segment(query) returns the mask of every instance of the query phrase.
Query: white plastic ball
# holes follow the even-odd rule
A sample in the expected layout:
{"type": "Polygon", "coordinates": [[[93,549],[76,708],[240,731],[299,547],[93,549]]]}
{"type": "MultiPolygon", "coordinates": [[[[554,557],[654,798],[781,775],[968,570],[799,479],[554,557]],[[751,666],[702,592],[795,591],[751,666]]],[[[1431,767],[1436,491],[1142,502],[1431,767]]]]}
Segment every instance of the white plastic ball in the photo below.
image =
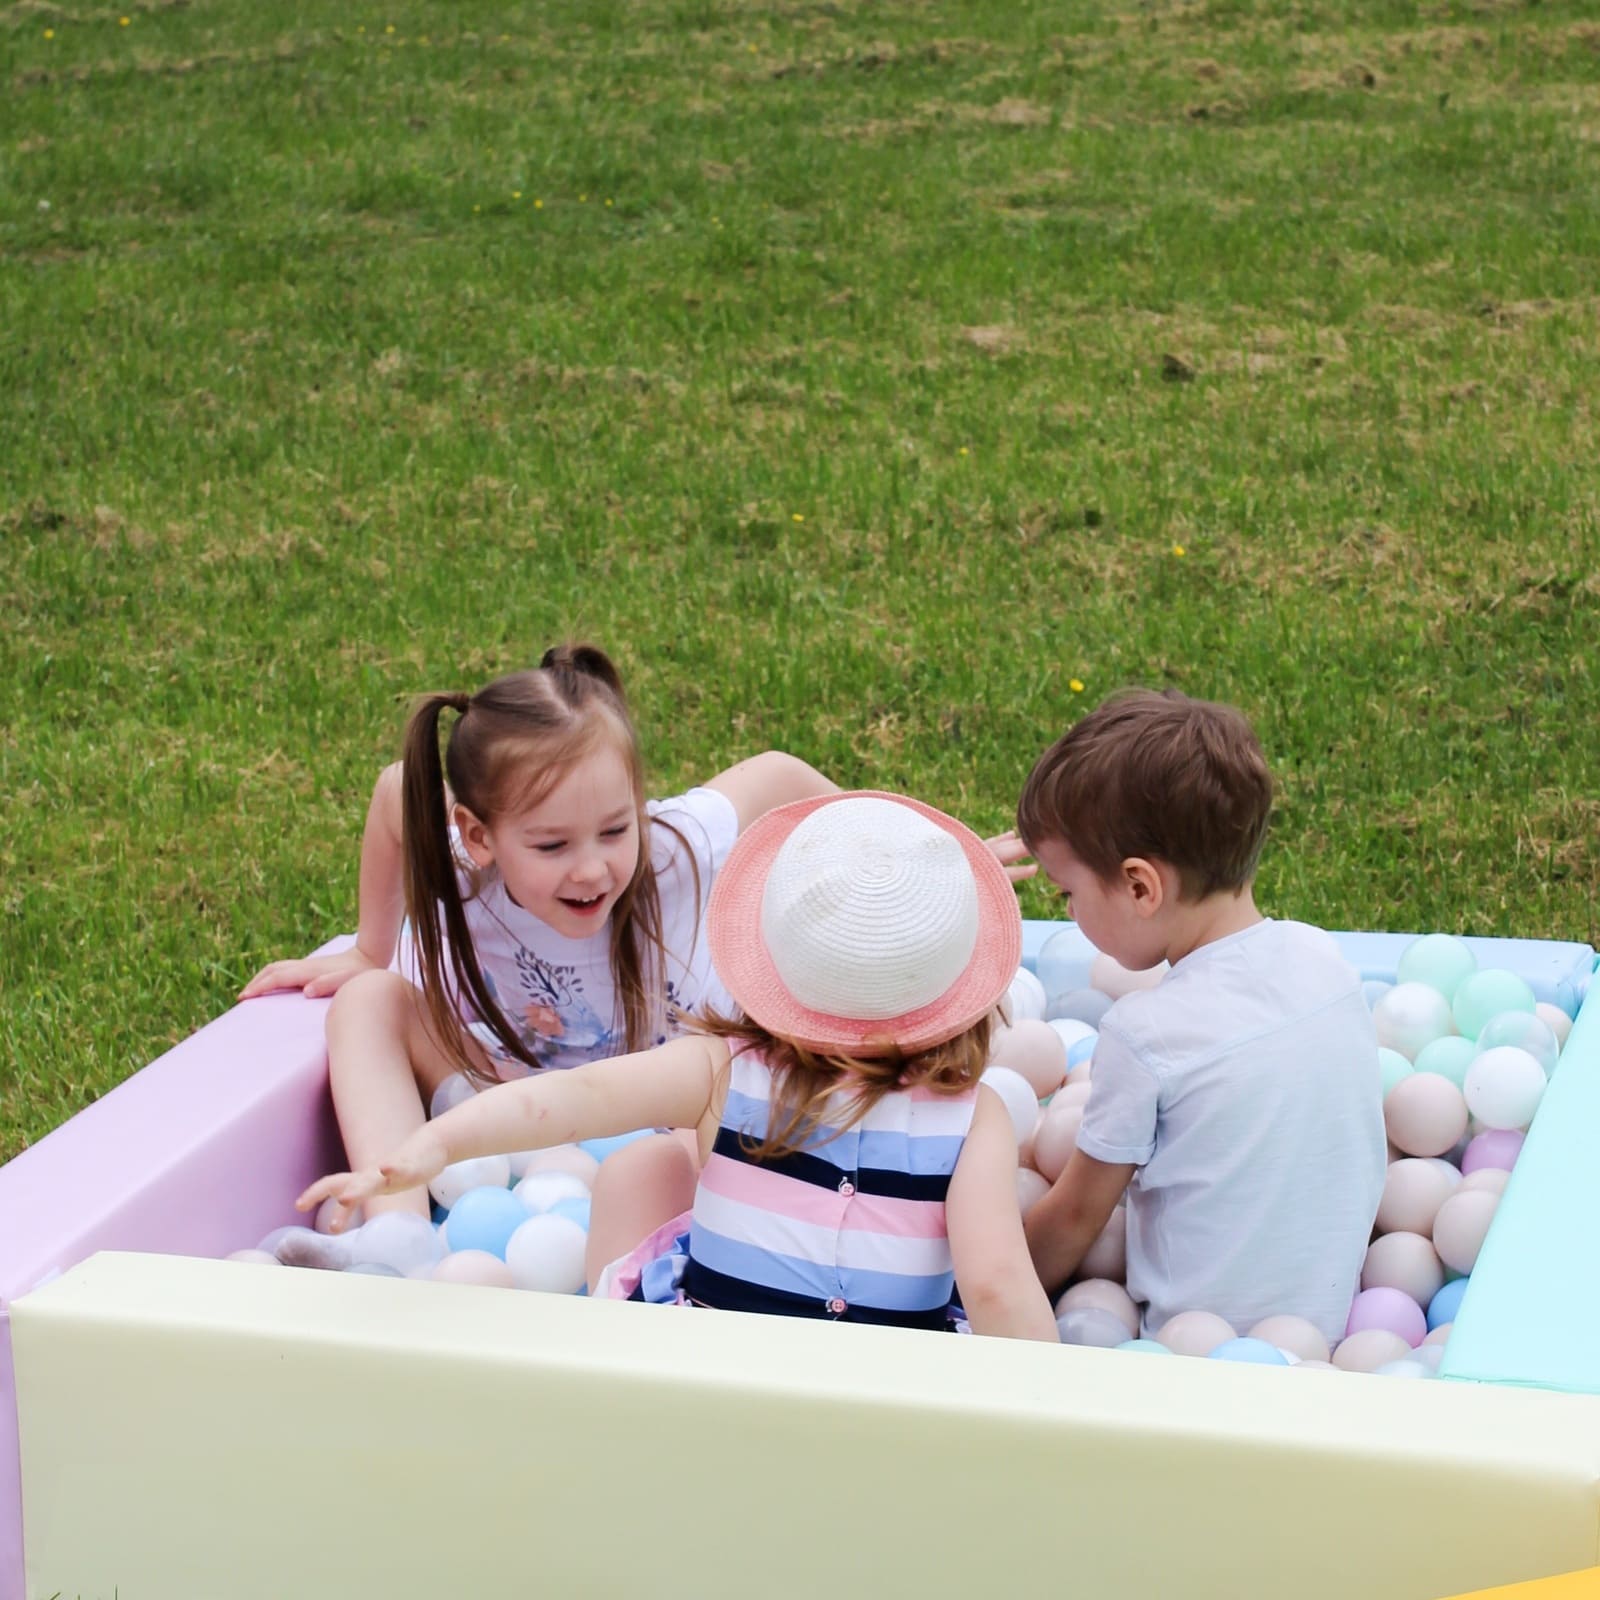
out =
{"type": "Polygon", "coordinates": [[[1509,1046],[1523,1050],[1536,1059],[1547,1078],[1553,1074],[1559,1061],[1561,1045],[1547,1023],[1537,1015],[1519,1011],[1509,1011],[1490,1019],[1479,1032],[1477,1056],[1492,1049],[1509,1046]]]}
{"type": "Polygon", "coordinates": [[[505,1260],[515,1286],[519,1289],[573,1295],[584,1283],[587,1234],[577,1223],[563,1216],[540,1213],[519,1226],[507,1242],[505,1260]]]}
{"type": "Polygon", "coordinates": [[[1440,992],[1424,983],[1398,983],[1373,1006],[1372,1015],[1379,1045],[1394,1050],[1412,1062],[1424,1045],[1456,1031],[1450,1004],[1440,992]]]}
{"type": "Polygon", "coordinates": [[[430,1119],[438,1117],[465,1101],[474,1097],[478,1091],[476,1085],[462,1073],[454,1072],[445,1077],[434,1090],[430,1099],[429,1112],[430,1119]]]}
{"type": "Polygon", "coordinates": [[[1056,1301],[1054,1309],[1058,1317],[1074,1310],[1093,1308],[1115,1315],[1126,1329],[1125,1338],[1133,1338],[1139,1335],[1140,1315],[1136,1303],[1120,1284],[1101,1279],[1087,1279],[1070,1286],[1056,1301]]]}
{"type": "Polygon", "coordinates": [[[1564,1048],[1573,1024],[1573,1019],[1563,1008],[1548,1002],[1537,1002],[1535,1013],[1550,1028],[1559,1048],[1564,1048]]]}
{"type": "Polygon", "coordinates": [[[589,1199],[591,1193],[589,1186],[573,1174],[557,1171],[531,1173],[515,1186],[513,1194],[531,1212],[536,1214],[547,1212],[560,1201],[568,1199],[589,1199]]]}
{"type": "Polygon", "coordinates": [[[1127,1341],[1131,1337],[1124,1323],[1113,1313],[1092,1306],[1070,1309],[1055,1318],[1061,1344],[1113,1349],[1127,1341]]]}
{"type": "Polygon", "coordinates": [[[1025,967],[1019,967],[1008,990],[1005,1005],[1005,1014],[1012,1025],[1023,1020],[1043,1021],[1046,1008],[1046,993],[1043,985],[1035,974],[1025,967]]]}
{"type": "Polygon", "coordinates": [[[981,1082],[998,1095],[1005,1106],[1011,1121],[1019,1144],[1033,1136],[1041,1120],[1038,1097],[1031,1084],[1019,1073],[1007,1067],[990,1067],[982,1073],[981,1082]]]}
{"type": "Polygon", "coordinates": [[[356,1263],[387,1266],[404,1275],[421,1266],[432,1266],[446,1254],[445,1241],[430,1221],[414,1213],[398,1211],[385,1211],[373,1217],[351,1236],[352,1257],[356,1263]]]}
{"type": "Polygon", "coordinates": [[[428,1184],[430,1195],[448,1211],[467,1190],[479,1187],[506,1187],[510,1177],[509,1161],[504,1154],[467,1159],[447,1166],[428,1184]]]}
{"type": "Polygon", "coordinates": [[[1525,1128],[1532,1120],[1548,1083],[1543,1068],[1534,1056],[1516,1046],[1502,1045],[1485,1050],[1469,1065],[1462,1090],[1469,1109],[1486,1128],[1511,1130],[1525,1128]]]}

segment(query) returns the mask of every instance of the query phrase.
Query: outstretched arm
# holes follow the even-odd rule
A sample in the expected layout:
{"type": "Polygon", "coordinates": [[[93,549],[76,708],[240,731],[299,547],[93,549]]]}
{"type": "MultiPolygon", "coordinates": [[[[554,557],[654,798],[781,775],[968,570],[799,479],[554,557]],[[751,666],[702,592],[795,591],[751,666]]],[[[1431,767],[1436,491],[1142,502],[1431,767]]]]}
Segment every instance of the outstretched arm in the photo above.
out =
{"type": "Polygon", "coordinates": [[[405,911],[402,841],[402,765],[397,762],[384,769],[374,788],[363,835],[359,887],[358,936],[354,947],[332,955],[274,962],[261,969],[241,991],[241,1000],[278,990],[302,989],[308,997],[330,996],[350,978],[363,971],[387,968],[392,958],[405,911]]]}
{"type": "Polygon", "coordinates": [[[705,786],[723,793],[734,804],[741,832],[758,817],[778,805],[839,792],[837,785],[800,759],[781,751],[770,750],[735,764],[708,781],[705,786]]]}
{"type": "Polygon", "coordinates": [[[961,1301],[975,1333],[1057,1342],[1058,1335],[1050,1304],[1034,1271],[1023,1232],[1016,1191],[1017,1146],[1009,1114],[995,1092],[980,1085],[977,1107],[949,1186],[946,1205],[948,1235],[961,1301]]]}
{"type": "Polygon", "coordinates": [[[1025,1220],[1026,1239],[1040,1280],[1050,1289],[1058,1288],[1076,1271],[1088,1249],[1103,1230],[1137,1169],[1133,1164],[1107,1164],[1074,1149],[1066,1168],[1048,1193],[1029,1211],[1025,1220]]]}
{"type": "Polygon", "coordinates": [[[420,1128],[377,1166],[360,1172],[332,1174],[311,1185],[296,1202],[302,1212],[333,1196],[348,1210],[368,1198],[425,1185],[447,1165],[481,1155],[535,1149],[623,1133],[650,1126],[694,1127],[710,1105],[718,1075],[726,1069],[730,1050],[723,1040],[690,1033],[655,1049],[591,1063],[565,1071],[548,1071],[483,1091],[420,1128]]]}

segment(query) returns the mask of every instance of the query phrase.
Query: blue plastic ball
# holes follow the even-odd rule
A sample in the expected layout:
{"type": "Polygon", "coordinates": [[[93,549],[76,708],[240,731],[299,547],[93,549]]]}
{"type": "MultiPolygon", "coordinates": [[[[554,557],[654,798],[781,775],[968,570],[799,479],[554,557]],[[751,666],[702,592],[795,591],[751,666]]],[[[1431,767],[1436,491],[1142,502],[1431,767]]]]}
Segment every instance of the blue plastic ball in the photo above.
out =
{"type": "Polygon", "coordinates": [[[1111,997],[1096,990],[1084,987],[1051,998],[1046,1011],[1047,1020],[1062,1019],[1080,1021],[1096,1029],[1113,1002],[1111,997]]]}
{"type": "Polygon", "coordinates": [[[1287,1366],[1291,1364],[1282,1351],[1264,1340],[1247,1337],[1241,1337],[1226,1341],[1210,1353],[1209,1359],[1240,1363],[1273,1366],[1287,1366]]]}
{"type": "Polygon", "coordinates": [[[653,1136],[655,1129],[644,1129],[629,1133],[579,1142],[579,1147],[598,1161],[603,1161],[612,1153],[636,1141],[653,1136]]]}
{"type": "Polygon", "coordinates": [[[558,1201],[548,1208],[548,1214],[561,1216],[575,1222],[587,1232],[590,1226],[591,1208],[591,1199],[573,1196],[558,1201]]]}
{"type": "Polygon", "coordinates": [[[1434,1295],[1427,1309],[1427,1326],[1430,1331],[1455,1320],[1460,1304],[1468,1286],[1469,1278],[1463,1277],[1446,1283],[1434,1295]]]}
{"type": "Polygon", "coordinates": [[[444,1237],[451,1251],[476,1250],[487,1252],[503,1260],[507,1243],[515,1229],[528,1220],[530,1213],[511,1191],[499,1187],[484,1186],[465,1191],[451,1209],[444,1225],[444,1237]]]}

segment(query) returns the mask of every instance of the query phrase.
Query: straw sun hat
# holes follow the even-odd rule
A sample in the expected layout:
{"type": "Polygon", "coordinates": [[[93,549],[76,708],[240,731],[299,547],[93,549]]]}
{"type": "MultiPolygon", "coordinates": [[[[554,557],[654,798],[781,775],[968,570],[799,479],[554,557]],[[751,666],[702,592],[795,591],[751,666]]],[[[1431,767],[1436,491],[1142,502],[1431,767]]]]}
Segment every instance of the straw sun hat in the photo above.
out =
{"type": "Polygon", "coordinates": [[[748,1017],[772,1033],[818,1051],[865,1054],[924,1050],[958,1035],[984,1016],[1004,996],[1020,961],[1021,931],[1017,900],[1004,868],[979,838],[962,824],[917,800],[866,790],[798,802],[770,810],[743,832],[716,880],[707,913],[711,958],[727,989],[748,1017]]]}

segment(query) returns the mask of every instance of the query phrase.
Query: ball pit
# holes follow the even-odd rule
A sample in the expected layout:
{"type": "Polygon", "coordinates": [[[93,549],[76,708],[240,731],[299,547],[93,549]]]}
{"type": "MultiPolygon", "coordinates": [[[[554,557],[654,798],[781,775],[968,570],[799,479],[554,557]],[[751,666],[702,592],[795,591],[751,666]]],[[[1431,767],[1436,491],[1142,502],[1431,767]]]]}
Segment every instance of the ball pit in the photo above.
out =
{"type": "MultiPolygon", "coordinates": [[[[32,1397],[24,1408],[24,1470],[30,1485],[30,1592],[90,1591],[95,1579],[76,1580],[88,1551],[110,1551],[126,1580],[161,1570],[139,1564],[146,1554],[140,1531],[162,1521],[129,1515],[129,1498],[169,1495],[205,1508],[193,1561],[233,1540],[235,1557],[251,1536],[228,1504],[210,1505],[210,1484],[181,1479],[182,1456],[165,1445],[151,1449],[173,1392],[185,1394],[184,1411],[222,1412],[231,1392],[246,1395],[266,1377],[253,1356],[264,1334],[280,1349],[320,1349],[339,1371],[362,1372],[361,1340],[393,1350],[395,1362],[415,1360],[442,1409],[423,1420],[433,1429],[449,1418],[483,1415],[478,1438],[505,1406],[472,1379],[474,1352],[481,1348],[499,1372],[514,1374],[523,1396],[541,1393],[565,1415],[578,1416],[581,1396],[594,1407],[588,1428],[569,1434],[568,1460],[581,1475],[589,1461],[608,1485],[627,1472],[631,1447],[608,1424],[605,1399],[615,1383],[609,1350],[640,1383],[660,1363],[659,1403],[670,1407],[687,1371],[707,1362],[704,1396],[729,1393],[729,1425],[758,1414],[766,1425],[784,1410],[780,1397],[798,1351],[824,1365],[837,1346],[812,1337],[819,1330],[784,1324],[759,1341],[742,1342],[741,1319],[705,1319],[717,1325],[704,1334],[677,1326],[670,1315],[650,1319],[640,1308],[593,1306],[565,1296],[492,1294],[341,1272],[238,1272],[236,1264],[161,1256],[104,1255],[80,1268],[72,1265],[96,1249],[140,1248],[224,1255],[285,1220],[282,1198],[337,1161],[320,1080],[320,1003],[286,999],[254,1003],[214,1025],[224,1037],[202,1035],[179,1049],[184,1103],[207,1103],[208,1130],[201,1141],[171,1138],[169,1109],[157,1091],[175,1070],[170,1057],[129,1083],[24,1157],[20,1174],[0,1168],[0,1201],[17,1208],[6,1214],[38,1214],[38,1196],[54,1182],[52,1140],[76,1175],[89,1173],[85,1211],[71,1211],[20,1241],[0,1240],[0,1289],[8,1301],[17,1350],[18,1388],[32,1397]],[[143,1449],[137,1469],[122,1448],[120,1432],[74,1433],[83,1408],[118,1408],[143,1449]],[[92,1170],[82,1159],[83,1136],[98,1123],[116,1132],[102,1139],[107,1159],[92,1170]],[[183,1203],[183,1193],[229,1193],[228,1205],[210,1208],[183,1203]],[[249,1190],[235,1194],[227,1179],[245,1170],[252,1174],[249,1190]],[[237,1068],[263,1045],[257,1079],[237,1068]],[[117,1158],[129,1144],[124,1105],[132,1119],[135,1160],[117,1158]],[[64,1523],[59,1514],[64,1494],[74,1495],[74,1515],[64,1523]],[[202,1347],[214,1353],[197,1367],[187,1353],[202,1347]],[[336,1317],[339,1336],[325,1341],[320,1330],[336,1317]],[[98,1496],[88,1490],[92,1479],[116,1490],[98,1496]],[[216,1061],[228,1060],[230,1073],[220,1082],[216,1061]],[[69,1269],[59,1284],[44,1281],[59,1268],[69,1269]],[[270,1136],[285,1127],[298,1130],[290,1140],[270,1136]],[[299,1028],[304,1047],[284,1048],[299,1028]],[[648,1324],[649,1340],[636,1337],[638,1324],[648,1324]],[[167,1387],[168,1362],[180,1392],[167,1387]],[[458,1357],[440,1365],[441,1347],[458,1357]],[[117,1516],[99,1516],[100,1507],[117,1507],[117,1516]]],[[[1421,1346],[1387,1360],[1424,1368],[1438,1360],[1442,1378],[1476,1378],[1478,1383],[1409,1382],[1391,1386],[1343,1376],[1305,1385],[1289,1383],[1275,1372],[1251,1373],[1228,1361],[1122,1363],[1118,1350],[994,1350],[995,1341],[885,1340],[863,1342],[859,1391],[841,1371],[833,1381],[863,1419],[888,1402],[918,1451],[936,1451],[959,1474],[982,1467],[989,1482],[1002,1459],[1015,1461],[1058,1427],[1065,1448],[1047,1475],[1055,1506],[1065,1484],[1080,1520],[1074,1523],[1074,1570],[1110,1581],[1125,1560],[1100,1531],[1131,1492],[1152,1495],[1156,1515],[1167,1491],[1156,1479],[1129,1480],[1083,1447],[1103,1425],[1116,1430],[1119,1413],[1152,1439],[1152,1466],[1177,1438],[1214,1441],[1205,1456],[1192,1456],[1176,1506],[1194,1508],[1196,1496],[1218,1495],[1216,1525],[1226,1531],[1229,1504],[1262,1505],[1279,1480],[1298,1484],[1299,1494],[1275,1503],[1280,1530],[1300,1528],[1300,1505],[1316,1504],[1318,1521],[1303,1524],[1308,1549],[1333,1507],[1362,1507],[1371,1527],[1382,1526],[1383,1559],[1366,1548],[1377,1540],[1349,1541],[1295,1578],[1302,1595],[1359,1592],[1418,1600],[1480,1583],[1574,1566],[1593,1558],[1595,1511],[1592,1413],[1566,1411],[1583,1397],[1518,1392],[1505,1384],[1537,1383],[1600,1390],[1591,1335],[1568,1326],[1575,1308],[1551,1304],[1534,1272],[1548,1270],[1551,1249],[1527,1250],[1528,1227],[1535,1218],[1556,1237],[1588,1169],[1579,1145],[1566,1137],[1576,1120],[1565,1113],[1577,1082],[1569,1071],[1556,1072],[1512,1184],[1482,1247],[1471,1279],[1444,1284],[1438,1294],[1456,1293],[1451,1319],[1433,1326],[1421,1346]],[[914,1432],[919,1412],[906,1401],[923,1393],[938,1416],[961,1419],[963,1445],[914,1432]],[[1081,1364],[1093,1377],[1086,1387],[1047,1380],[1039,1359],[1081,1364]],[[1285,1444],[1266,1477],[1245,1481],[1237,1473],[1281,1435],[1285,1444]],[[1432,1491],[1423,1460],[1435,1461],[1454,1484],[1455,1501],[1448,1508],[1432,1491]],[[1386,1517],[1378,1487],[1381,1479],[1408,1513],[1404,1524],[1386,1517]],[[1405,1486],[1385,1475],[1395,1444],[1404,1438],[1405,1486]],[[1008,1432],[1005,1387],[1015,1372],[1019,1432],[1008,1432]],[[1580,1185],[1549,1183],[1550,1156],[1565,1153],[1564,1174],[1580,1185]],[[1005,1456],[986,1455],[986,1439],[1009,1439],[1005,1456]],[[1536,1304],[1540,1312],[1538,1340],[1522,1333],[1536,1304]],[[1492,1288],[1496,1279],[1521,1291],[1509,1302],[1492,1288]],[[1347,1473],[1338,1463],[1360,1458],[1361,1474],[1347,1473]],[[1124,1381],[1118,1374],[1124,1364],[1146,1375],[1124,1381]],[[1328,1455],[1317,1455],[1316,1440],[1326,1438],[1328,1455]],[[1170,1434],[1167,1419],[1179,1420],[1182,1432],[1170,1434]],[[1321,1392],[1338,1392],[1342,1398],[1324,1403],[1321,1392]],[[1368,1391],[1380,1390],[1388,1398],[1365,1400],[1368,1391]]],[[[592,1571],[596,1547],[575,1504],[568,1516],[519,1494],[513,1506],[480,1481],[457,1513],[484,1524],[483,1548],[490,1551],[501,1523],[515,1531],[499,1551],[526,1550],[531,1515],[540,1529],[541,1557],[556,1574],[592,1571]]],[[[316,1527],[330,1548],[366,1529],[373,1548],[363,1558],[384,1562],[391,1594],[436,1593],[443,1569],[428,1564],[441,1519],[431,1511],[413,1516],[400,1533],[372,1534],[379,1524],[363,1520],[362,1495],[329,1494],[341,1515],[316,1527]]],[[[1571,947],[1522,947],[1494,941],[1471,941],[1485,967],[1518,960],[1533,992],[1574,1009],[1593,956],[1583,966],[1571,947]]],[[[1237,1583],[1251,1557],[1236,1535],[1214,1540],[1203,1526],[1187,1545],[1167,1584],[1198,1573],[1237,1583]]],[[[319,1409],[300,1403],[295,1390],[273,1387],[266,1409],[247,1408],[235,1424],[247,1430],[278,1426],[280,1413],[306,1431],[320,1426],[319,1409]]],[[[1399,936],[1341,936],[1369,977],[1393,977],[1405,943],[1399,936]]],[[[859,1470],[881,1436],[901,1426],[856,1437],[842,1411],[829,1435],[835,1446],[848,1437],[859,1470]]],[[[266,1567],[294,1561],[296,1540],[248,1544],[266,1567]]],[[[1600,1057],[1600,1025],[1573,1032],[1578,1050],[1600,1057]]],[[[959,1555],[932,1539],[941,1574],[962,1573],[959,1555]]],[[[1044,939],[1076,931],[1032,924],[1028,954],[1035,958],[1044,939]]],[[[490,1571],[451,1566],[448,1580],[494,1584],[490,1571]]],[[[1507,1169],[1469,1163],[1468,1150],[1451,1145],[1462,1165],[1490,1174],[1507,1169]]],[[[1287,1348],[1257,1328],[1236,1335],[1287,1348]]],[[[1317,1357],[1302,1357],[1294,1370],[1325,1371],[1317,1357]]],[[[1160,1587],[1163,1577],[1147,1566],[1139,1569],[1142,1582],[1160,1587]]],[[[738,1497],[737,1478],[718,1481],[720,1493],[738,1497]]],[[[1280,1568],[1255,1573],[1262,1583],[1278,1581],[1280,1568]]],[[[207,1592],[180,1584],[161,1591],[176,1594],[207,1592]]],[[[605,1560],[624,1563],[628,1553],[606,1550],[605,1560]]],[[[759,1503],[750,1504],[750,1526],[759,1527],[759,1503]]],[[[1071,953],[1070,938],[1056,952],[1064,962],[1071,953]]],[[[1039,1511],[1039,1527],[1057,1515],[1039,1511]]],[[[395,1527],[392,1506],[382,1527],[395,1527]]],[[[473,1481],[462,1460],[461,1482],[473,1481]]],[[[329,1392],[316,1403],[329,1412],[329,1392]]],[[[767,1477],[762,1498],[776,1491],[767,1477]]],[[[0,1565],[0,1592],[9,1575],[0,1565]]],[[[0,1491],[6,1464],[0,1455],[0,1491]]]]}

